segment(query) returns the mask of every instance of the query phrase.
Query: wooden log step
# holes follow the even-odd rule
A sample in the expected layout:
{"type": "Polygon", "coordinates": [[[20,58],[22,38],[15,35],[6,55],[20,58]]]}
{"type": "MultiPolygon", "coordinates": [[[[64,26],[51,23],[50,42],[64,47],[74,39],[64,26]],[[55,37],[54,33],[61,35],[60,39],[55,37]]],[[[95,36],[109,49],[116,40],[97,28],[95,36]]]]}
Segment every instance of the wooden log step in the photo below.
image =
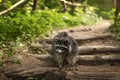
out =
{"type": "MultiPolygon", "coordinates": [[[[120,47],[114,46],[79,46],[79,55],[87,55],[100,54],[109,54],[113,53],[118,54],[120,53],[120,47]]],[[[48,53],[51,53],[51,45],[41,45],[35,44],[31,44],[29,49],[31,50],[29,51],[36,49],[37,48],[46,50],[48,53]]]]}

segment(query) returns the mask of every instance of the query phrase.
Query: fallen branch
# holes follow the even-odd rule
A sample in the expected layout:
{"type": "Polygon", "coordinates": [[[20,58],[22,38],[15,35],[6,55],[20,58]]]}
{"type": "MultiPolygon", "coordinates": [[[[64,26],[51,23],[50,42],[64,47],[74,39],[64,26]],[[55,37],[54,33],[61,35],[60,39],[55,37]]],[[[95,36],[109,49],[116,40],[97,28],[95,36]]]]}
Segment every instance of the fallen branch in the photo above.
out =
{"type": "MultiPolygon", "coordinates": [[[[120,53],[120,47],[112,46],[79,46],[79,55],[87,55],[100,54],[109,54],[113,53],[113,52],[117,54],[119,51],[120,53]]],[[[33,49],[34,51],[34,48],[38,48],[46,50],[48,53],[51,53],[51,45],[44,45],[44,44],[40,46],[41,45],[31,44],[30,48],[32,48],[29,50],[33,49]]]]}
{"type": "Polygon", "coordinates": [[[83,6],[79,3],[74,3],[64,0],[60,0],[60,2],[62,2],[68,5],[76,6],[80,7],[78,6],[83,6]]]}
{"type": "MultiPolygon", "coordinates": [[[[120,73],[120,72],[108,72],[104,71],[102,72],[98,71],[97,73],[97,71],[93,72],[88,72],[90,71],[86,72],[74,71],[74,72],[69,73],[71,74],[67,74],[67,79],[74,80],[90,80],[88,79],[96,80],[116,80],[120,79],[120,75],[119,77],[120,73]]],[[[90,68],[90,69],[94,71],[94,68],[90,68]]],[[[83,69],[82,67],[81,69],[83,69]]],[[[99,71],[99,68],[98,69],[99,71]]],[[[108,67],[108,69],[109,69],[109,68],[108,67]]]]}
{"type": "MultiPolygon", "coordinates": [[[[108,64],[112,64],[116,63],[120,64],[120,54],[111,54],[109,55],[81,55],[77,56],[77,64],[80,65],[97,65],[108,64]]],[[[47,63],[48,61],[50,65],[50,62],[54,67],[54,63],[53,63],[51,55],[47,54],[41,55],[37,55],[29,54],[32,56],[37,58],[38,60],[43,61],[46,63],[44,64],[49,64],[47,63]]]]}
{"type": "Polygon", "coordinates": [[[80,46],[79,49],[79,54],[82,55],[86,55],[99,54],[109,54],[115,52],[116,53],[120,52],[120,47],[110,46],[80,46]]]}
{"type": "MultiPolygon", "coordinates": [[[[114,65],[119,65],[120,63],[120,54],[111,54],[109,55],[81,55],[77,56],[77,64],[80,65],[101,65],[105,64],[114,65]]],[[[48,55],[41,55],[43,56],[39,55],[40,56],[36,55],[32,55],[35,57],[39,60],[46,61],[44,62],[52,61],[48,63],[50,64],[51,63],[54,67],[52,60],[51,61],[52,57],[51,56],[47,54],[48,55]]],[[[46,64],[48,64],[47,62],[46,64]]]]}
{"type": "Polygon", "coordinates": [[[21,0],[9,8],[1,12],[0,11],[0,15],[4,14],[13,9],[21,4],[27,0],[21,0]]]}
{"type": "MultiPolygon", "coordinates": [[[[90,79],[88,78],[93,79],[91,78],[96,79],[104,79],[107,80],[105,79],[109,80],[108,79],[112,80],[120,78],[120,72],[113,72],[115,71],[112,72],[112,69],[115,69],[110,67],[111,68],[105,68],[104,71],[99,71],[99,67],[98,69],[94,68],[96,69],[92,68],[89,68],[92,70],[84,69],[84,67],[79,69],[83,69],[85,71],[79,71],[81,72],[77,71],[70,71],[67,73],[68,72],[58,70],[58,68],[43,67],[38,67],[36,68],[31,70],[20,72],[16,74],[10,73],[6,75],[9,75],[11,77],[18,77],[16,76],[23,77],[32,77],[30,76],[34,77],[37,76],[35,77],[40,77],[41,75],[42,78],[46,78],[53,77],[53,80],[54,80],[55,75],[61,76],[61,72],[67,79],[70,78],[72,79],[70,80],[75,80],[77,77],[78,80],[84,78],[90,79]],[[45,77],[45,76],[49,76],[50,77],[45,77]],[[104,77],[104,78],[101,77],[105,76],[104,77]],[[107,71],[108,69],[109,71],[107,71]],[[110,70],[111,72],[109,72],[110,70]]],[[[57,80],[62,80],[58,78],[57,80]]],[[[118,66],[117,69],[119,69],[118,66]]],[[[49,79],[47,80],[52,80],[50,79],[49,79]]]]}
{"type": "Polygon", "coordinates": [[[6,74],[9,76],[15,76],[13,77],[17,76],[26,77],[32,76],[35,76],[39,74],[39,75],[47,71],[58,69],[57,67],[38,67],[36,68],[35,66],[35,68],[21,71],[17,72],[7,72],[6,70],[6,74]],[[34,72],[35,72],[35,73],[34,74],[34,72]]]}
{"type": "MultiPolygon", "coordinates": [[[[97,61],[101,60],[99,61],[103,60],[104,61],[109,60],[107,61],[111,60],[109,61],[114,60],[120,60],[120,54],[111,54],[107,55],[81,55],[77,56],[77,60],[78,62],[85,61],[90,61],[99,60],[97,61]]],[[[45,61],[49,59],[50,61],[52,57],[50,56],[52,55],[46,54],[40,55],[36,55],[30,54],[32,56],[36,57],[37,59],[45,61]]]]}

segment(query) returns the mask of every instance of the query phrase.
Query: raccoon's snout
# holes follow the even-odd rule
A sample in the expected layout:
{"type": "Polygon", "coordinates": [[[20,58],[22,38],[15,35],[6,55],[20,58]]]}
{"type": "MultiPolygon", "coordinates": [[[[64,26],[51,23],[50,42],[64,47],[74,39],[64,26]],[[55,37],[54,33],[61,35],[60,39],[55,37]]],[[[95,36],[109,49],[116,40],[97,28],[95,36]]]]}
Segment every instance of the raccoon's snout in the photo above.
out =
{"type": "Polygon", "coordinates": [[[57,48],[56,53],[63,53],[63,50],[58,49],[57,48]]]}

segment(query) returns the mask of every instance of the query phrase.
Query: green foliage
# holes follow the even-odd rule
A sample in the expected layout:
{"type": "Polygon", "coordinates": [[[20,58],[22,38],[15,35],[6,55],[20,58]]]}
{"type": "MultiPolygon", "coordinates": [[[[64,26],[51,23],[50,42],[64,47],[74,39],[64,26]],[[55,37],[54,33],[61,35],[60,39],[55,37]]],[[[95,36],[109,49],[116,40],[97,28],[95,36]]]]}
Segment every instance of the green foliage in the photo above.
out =
{"type": "Polygon", "coordinates": [[[3,65],[2,60],[0,60],[0,69],[3,65]]]}
{"type": "Polygon", "coordinates": [[[0,6],[1,7],[0,10],[1,11],[10,7],[18,1],[19,0],[5,0],[5,2],[3,4],[1,1],[0,6]]]}
{"type": "Polygon", "coordinates": [[[120,39],[120,14],[119,14],[117,19],[113,26],[112,26],[111,30],[115,35],[116,37],[120,39]]]}
{"type": "Polygon", "coordinates": [[[49,8],[50,9],[52,9],[60,7],[59,1],[57,0],[44,0],[44,2],[45,6],[49,8]]]}
{"type": "Polygon", "coordinates": [[[2,60],[3,52],[4,51],[0,50],[0,67],[2,67],[2,60]]]}
{"type": "Polygon", "coordinates": [[[105,19],[113,19],[114,17],[114,15],[115,9],[113,9],[114,7],[114,0],[88,0],[88,4],[92,6],[96,7],[96,10],[95,10],[97,14],[105,19]]]}
{"type": "Polygon", "coordinates": [[[113,8],[114,6],[114,0],[88,0],[88,4],[92,6],[96,7],[102,10],[109,10],[113,8]]]}
{"type": "Polygon", "coordinates": [[[100,10],[96,10],[97,14],[105,19],[114,19],[114,17],[115,9],[107,10],[102,10],[98,9],[100,10]]]}
{"type": "Polygon", "coordinates": [[[44,37],[44,35],[50,33],[50,31],[57,28],[57,29],[61,29],[73,26],[79,25],[83,25],[92,24],[96,22],[96,21],[100,19],[98,17],[95,13],[95,15],[91,14],[83,14],[85,13],[78,14],[77,12],[75,16],[74,14],[74,16],[67,13],[57,13],[56,11],[48,10],[42,10],[44,11],[40,10],[42,11],[38,11],[33,14],[24,14],[17,12],[19,13],[14,14],[14,13],[10,16],[0,16],[0,42],[3,41],[17,41],[15,42],[24,41],[31,41],[35,39],[37,37],[44,37]]]}
{"type": "Polygon", "coordinates": [[[0,56],[2,56],[3,55],[3,51],[1,49],[0,51],[0,56]]]}

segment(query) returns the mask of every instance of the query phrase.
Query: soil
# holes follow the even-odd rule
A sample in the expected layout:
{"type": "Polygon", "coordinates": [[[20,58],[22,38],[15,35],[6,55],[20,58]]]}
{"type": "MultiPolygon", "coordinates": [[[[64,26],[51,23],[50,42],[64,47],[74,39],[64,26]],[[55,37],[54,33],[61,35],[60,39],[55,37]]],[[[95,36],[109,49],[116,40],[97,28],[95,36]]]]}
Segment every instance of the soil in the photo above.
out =
{"type": "MultiPolygon", "coordinates": [[[[7,60],[5,59],[4,67],[5,73],[6,74],[10,76],[13,76],[9,74],[11,73],[20,72],[22,72],[27,69],[30,70],[34,69],[39,67],[40,71],[42,71],[42,67],[44,67],[47,69],[42,73],[40,78],[41,78],[45,80],[120,80],[120,65],[116,63],[115,64],[111,64],[95,65],[76,65],[74,69],[66,68],[63,69],[59,71],[60,70],[47,70],[48,67],[53,67],[54,69],[54,62],[53,64],[49,63],[49,59],[47,60],[48,64],[44,64],[44,61],[40,60],[35,57],[31,56],[28,50],[28,47],[21,47],[17,52],[16,50],[16,54],[11,57],[11,59],[7,60]],[[20,61],[20,63],[18,64],[13,63],[13,59],[16,59],[20,61]]],[[[113,38],[109,37],[110,36],[114,36],[110,33],[109,29],[111,25],[111,24],[108,20],[104,20],[94,25],[77,27],[71,28],[67,30],[63,30],[69,33],[68,34],[76,39],[88,39],[88,40],[86,42],[82,42],[81,41],[80,46],[114,46],[119,44],[119,41],[113,38]],[[101,38],[90,40],[89,39],[90,38],[92,37],[93,38],[99,36],[109,36],[105,38],[101,38]]],[[[49,38],[53,38],[57,33],[63,31],[62,29],[61,31],[55,31],[51,34],[49,38]]],[[[13,80],[17,80],[19,79],[15,79],[13,80]]],[[[39,55],[41,54],[36,54],[39,55]]],[[[23,80],[22,78],[21,80],[23,80]]],[[[40,80],[39,78],[38,80],[40,80]]]]}
{"type": "MultiPolygon", "coordinates": [[[[80,26],[73,28],[71,28],[66,30],[56,31],[57,32],[54,31],[51,37],[52,38],[58,33],[64,31],[68,32],[68,34],[76,39],[87,39],[97,37],[106,35],[107,37],[107,35],[110,36],[108,35],[115,36],[111,34],[109,30],[109,29],[111,25],[111,23],[107,20],[102,20],[104,21],[100,21],[100,22],[95,24],[95,25],[86,26],[82,26],[78,27],[80,26]]],[[[88,45],[92,46],[103,45],[104,46],[115,45],[116,41],[116,40],[111,38],[111,40],[108,36],[108,38],[104,38],[100,39],[99,38],[91,41],[92,40],[87,40],[89,41],[81,45],[86,46],[84,45],[88,46],[88,45]]]]}

